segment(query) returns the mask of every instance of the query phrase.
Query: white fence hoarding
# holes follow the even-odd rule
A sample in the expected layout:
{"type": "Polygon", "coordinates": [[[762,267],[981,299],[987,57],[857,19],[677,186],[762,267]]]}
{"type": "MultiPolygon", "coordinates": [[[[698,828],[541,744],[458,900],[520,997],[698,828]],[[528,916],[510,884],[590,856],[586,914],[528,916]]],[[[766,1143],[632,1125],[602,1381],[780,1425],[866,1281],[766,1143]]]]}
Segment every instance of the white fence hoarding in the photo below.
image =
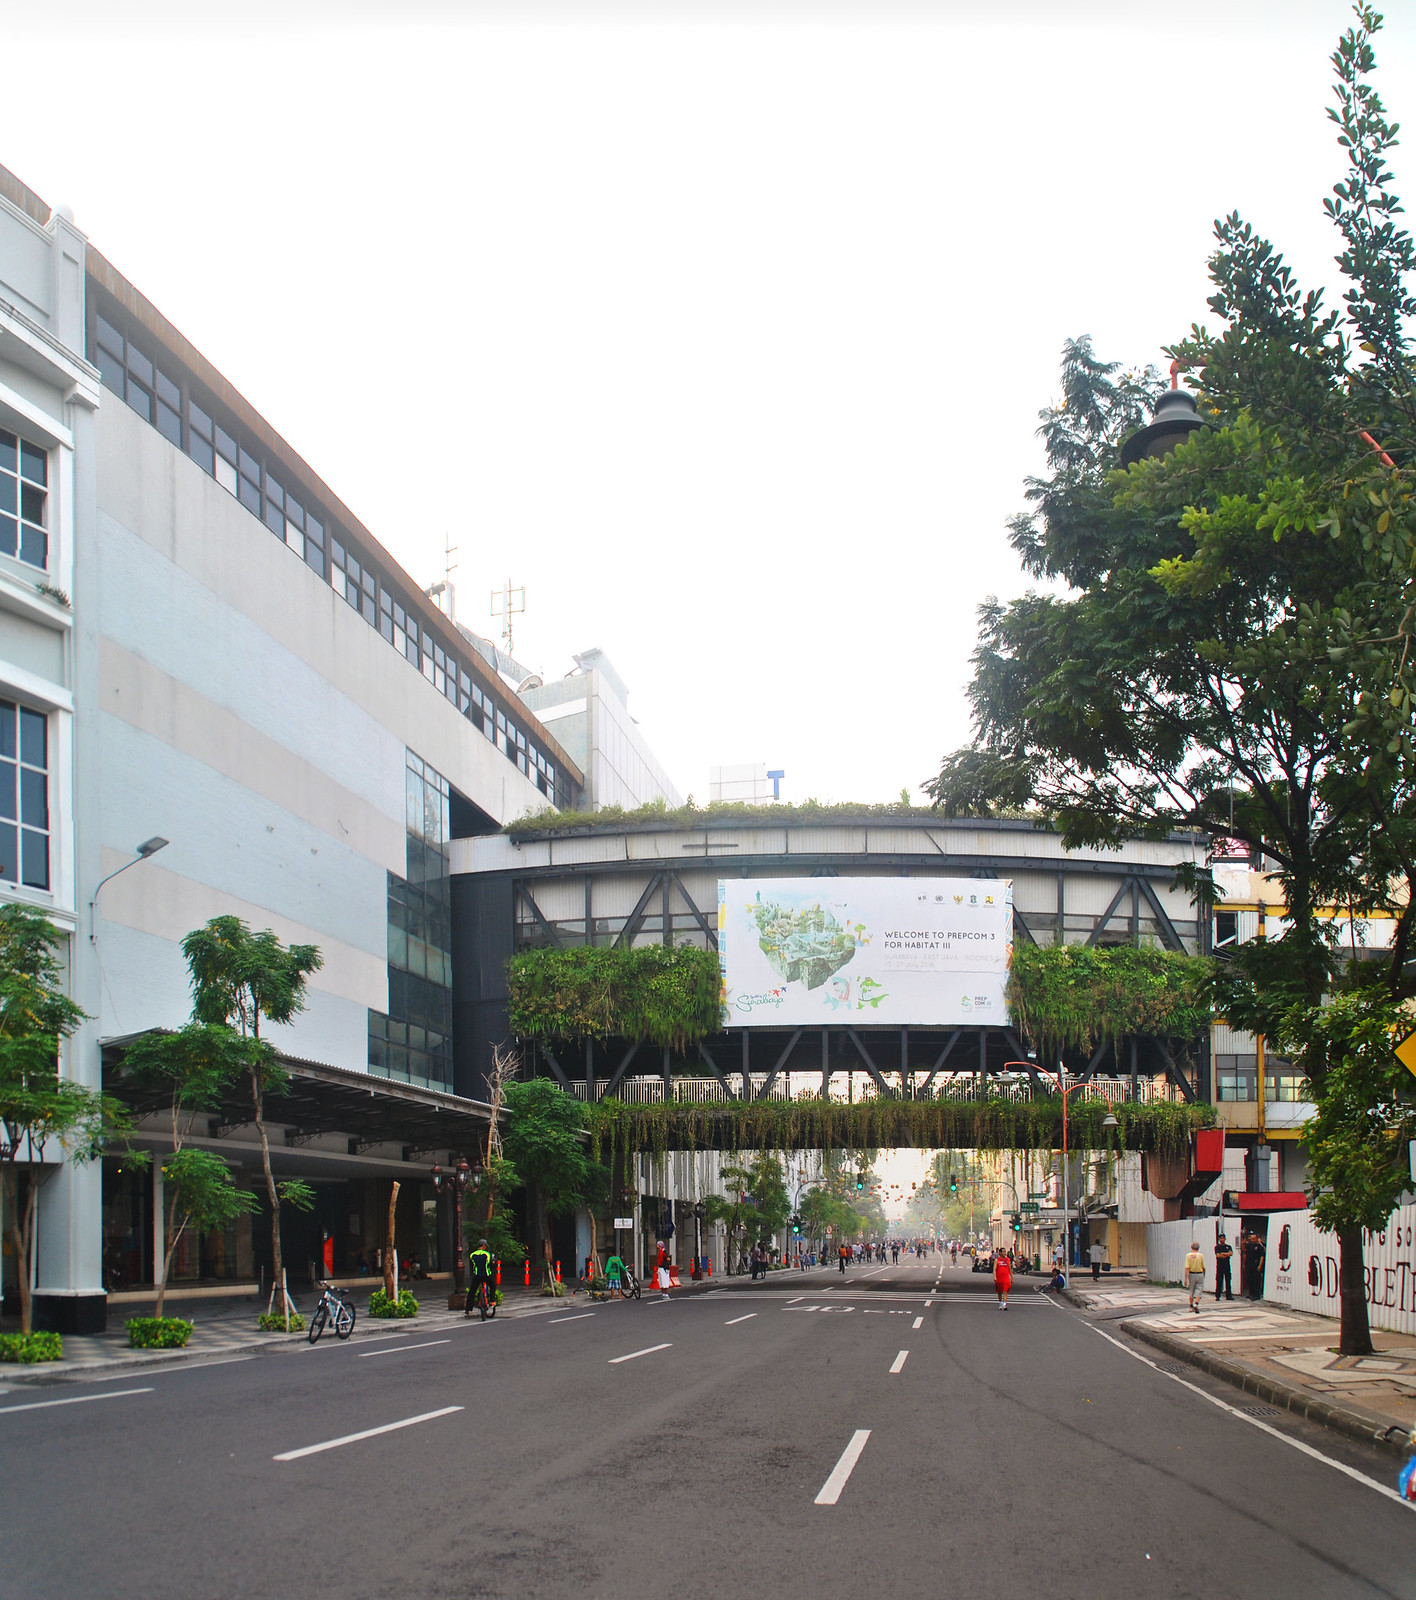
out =
{"type": "Polygon", "coordinates": [[[1008,1022],[1005,993],[1013,941],[1012,881],[933,878],[740,878],[719,881],[718,930],[725,1026],[975,1026],[1008,1022]]]}

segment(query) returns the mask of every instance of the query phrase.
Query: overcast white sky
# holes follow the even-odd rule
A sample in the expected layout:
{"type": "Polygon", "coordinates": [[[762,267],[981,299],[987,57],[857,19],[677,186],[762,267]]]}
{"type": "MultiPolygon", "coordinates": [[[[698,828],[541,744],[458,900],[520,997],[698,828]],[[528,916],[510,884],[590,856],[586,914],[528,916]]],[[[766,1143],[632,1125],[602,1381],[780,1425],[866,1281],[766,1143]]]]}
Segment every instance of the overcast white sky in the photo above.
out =
{"type": "MultiPolygon", "coordinates": [[[[1335,244],[1320,205],[1343,166],[1326,118],[1330,52],[1349,12],[1341,0],[1195,0],[1177,7],[1100,3],[848,3],[307,5],[226,8],[219,23],[198,6],[36,7],[8,18],[0,159],[53,204],[67,202],[94,243],[265,413],[422,584],[440,577],[445,534],[459,547],[458,612],[488,633],[488,592],[508,577],[528,590],[516,654],[549,674],[568,670],[570,652],[600,644],[630,684],[632,709],[682,790],[705,798],[710,764],[761,760],[787,771],[786,798],[889,799],[920,785],[970,732],[963,696],[979,601],[1023,586],[1003,529],[1038,458],[1035,412],[1053,398],[1063,338],[1090,332],[1101,354],[1142,363],[1203,316],[1212,218],[1236,207],[1277,242],[1308,281],[1332,281],[1335,244]]],[[[1381,89],[1394,114],[1416,117],[1416,6],[1400,4],[1379,43],[1381,89]]],[[[1416,174],[1398,151],[1397,182],[1416,194],[1416,174]]]]}

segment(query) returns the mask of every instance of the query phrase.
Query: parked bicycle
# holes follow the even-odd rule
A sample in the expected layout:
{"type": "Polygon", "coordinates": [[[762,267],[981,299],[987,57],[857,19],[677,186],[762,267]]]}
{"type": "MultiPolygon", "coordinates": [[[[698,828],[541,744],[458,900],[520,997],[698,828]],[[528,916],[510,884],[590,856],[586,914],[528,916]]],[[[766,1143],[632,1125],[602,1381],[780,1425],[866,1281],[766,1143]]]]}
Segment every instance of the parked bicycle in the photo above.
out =
{"type": "Polygon", "coordinates": [[[330,1283],[324,1283],[322,1287],[323,1292],[311,1318],[308,1333],[308,1341],[313,1344],[318,1341],[327,1326],[332,1326],[337,1338],[346,1341],[353,1332],[356,1318],[355,1307],[347,1295],[330,1283]]]}

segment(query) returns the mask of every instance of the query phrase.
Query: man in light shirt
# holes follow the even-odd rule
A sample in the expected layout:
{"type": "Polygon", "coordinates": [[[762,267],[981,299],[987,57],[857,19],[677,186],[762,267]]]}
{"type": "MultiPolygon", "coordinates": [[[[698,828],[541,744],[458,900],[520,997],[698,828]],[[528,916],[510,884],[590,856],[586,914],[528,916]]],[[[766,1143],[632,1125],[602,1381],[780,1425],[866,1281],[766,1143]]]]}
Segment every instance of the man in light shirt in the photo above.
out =
{"type": "Polygon", "coordinates": [[[1184,1263],[1184,1272],[1191,1310],[1197,1315],[1199,1310],[1199,1300],[1204,1288],[1206,1265],[1198,1240],[1194,1240],[1184,1263]]]}

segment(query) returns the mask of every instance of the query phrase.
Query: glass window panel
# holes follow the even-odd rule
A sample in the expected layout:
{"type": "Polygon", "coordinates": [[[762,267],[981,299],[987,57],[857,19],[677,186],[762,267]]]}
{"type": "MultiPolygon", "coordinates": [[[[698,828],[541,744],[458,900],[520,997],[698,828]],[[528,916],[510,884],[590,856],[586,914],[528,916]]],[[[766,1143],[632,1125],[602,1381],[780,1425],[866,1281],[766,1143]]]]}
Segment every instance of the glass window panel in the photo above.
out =
{"type": "Polygon", "coordinates": [[[392,618],[393,604],[392,598],[387,589],[381,589],[380,594],[380,607],[382,612],[389,617],[390,622],[392,618]]]}
{"type": "Polygon", "coordinates": [[[390,963],[401,968],[407,968],[407,936],[405,930],[390,923],[388,930],[388,959],[390,963]]]}
{"type": "Polygon", "coordinates": [[[307,538],[311,540],[317,545],[324,547],[324,528],[321,522],[307,512],[305,528],[307,538]]]}
{"type": "Polygon", "coordinates": [[[275,534],[283,539],[285,535],[285,519],[281,509],[267,501],[265,508],[265,520],[267,524],[275,534]]]}
{"type": "Polygon", "coordinates": [[[13,883],[19,881],[18,831],[13,823],[0,823],[0,879],[13,883]]]}
{"type": "Polygon", "coordinates": [[[180,412],[181,404],[180,388],[159,370],[155,374],[155,387],[158,398],[173,409],[180,412]]]}
{"type": "Polygon", "coordinates": [[[307,564],[323,578],[325,572],[325,566],[324,553],[317,543],[307,535],[305,550],[305,559],[307,564]]]}
{"type": "Polygon", "coordinates": [[[21,439],[20,449],[21,465],[21,476],[31,482],[42,486],[47,484],[47,475],[48,455],[44,449],[21,439]]]}
{"type": "Polygon", "coordinates": [[[21,484],[21,514],[24,519],[39,525],[43,525],[45,518],[46,491],[30,484],[21,484]]]}
{"type": "Polygon", "coordinates": [[[395,601],[393,605],[393,614],[396,625],[401,628],[404,628],[406,623],[406,614],[402,606],[395,601]]]}
{"type": "Polygon", "coordinates": [[[234,496],[237,492],[237,476],[234,466],[218,455],[215,461],[215,476],[217,481],[234,496]]]}
{"type": "Polygon", "coordinates": [[[5,469],[12,473],[17,471],[17,456],[18,440],[14,434],[0,430],[0,469],[5,469]]]}
{"type": "Polygon", "coordinates": [[[156,425],[160,433],[176,446],[181,447],[181,422],[180,413],[160,400],[157,405],[156,425]]]}
{"type": "Polygon", "coordinates": [[[135,379],[130,379],[127,385],[126,402],[146,421],[152,423],[152,397],[135,379]]]}
{"type": "Polygon", "coordinates": [[[146,387],[151,389],[154,379],[153,363],[129,343],[126,351],[128,371],[146,387]]]}
{"type": "Polygon", "coordinates": [[[12,702],[0,701],[0,757],[13,761],[18,753],[16,721],[17,706],[12,702]]]}
{"type": "Polygon", "coordinates": [[[259,484],[261,476],[261,467],[259,461],[243,448],[239,450],[238,466],[241,473],[259,484]]]}
{"type": "Polygon", "coordinates": [[[360,566],[358,561],[351,551],[345,551],[344,567],[353,584],[357,588],[360,576],[360,566]]]}
{"type": "Polygon", "coordinates": [[[28,564],[42,568],[47,565],[47,537],[43,529],[22,523],[20,526],[19,559],[28,564]]]}
{"type": "Polygon", "coordinates": [[[47,830],[48,826],[47,793],[47,775],[43,772],[21,767],[20,774],[20,820],[30,827],[47,830]]]}
{"type": "Polygon", "coordinates": [[[332,565],[342,569],[345,565],[346,553],[343,544],[337,539],[332,539],[330,547],[332,565]]]}
{"type": "Polygon", "coordinates": [[[101,382],[122,397],[125,389],[125,374],[120,358],[100,349],[97,361],[101,382]]]}
{"type": "Polygon", "coordinates": [[[216,460],[211,442],[191,432],[189,436],[189,455],[209,475],[214,472],[216,460]]]}
{"type": "Polygon", "coordinates": [[[305,553],[305,543],[304,536],[296,524],[287,518],[285,525],[284,535],[286,543],[294,550],[303,557],[305,553]]]}
{"type": "Polygon", "coordinates": [[[304,507],[292,496],[288,494],[285,497],[285,510],[288,521],[293,522],[297,527],[304,529],[304,507]]]}
{"type": "Polygon", "coordinates": [[[97,319],[97,341],[100,347],[122,358],[124,350],[124,342],[122,334],[101,316],[97,319]]]}
{"type": "Polygon", "coordinates": [[[18,482],[16,478],[6,473],[0,473],[0,513],[14,515],[18,508],[18,482]]]}
{"type": "Polygon", "coordinates": [[[209,442],[212,438],[212,418],[194,402],[189,402],[188,413],[190,426],[193,431],[209,442]]]}
{"type": "Polygon", "coordinates": [[[376,593],[376,586],[374,577],[366,567],[362,574],[362,586],[365,594],[373,598],[376,593]]]}
{"type": "Polygon", "coordinates": [[[0,762],[0,819],[11,822],[17,821],[17,784],[18,766],[13,762],[0,762]]]}
{"type": "Polygon", "coordinates": [[[378,618],[373,598],[365,593],[362,600],[362,613],[366,621],[372,626],[378,627],[378,618]]]}
{"type": "Polygon", "coordinates": [[[21,828],[22,852],[22,881],[25,886],[44,890],[49,888],[48,849],[48,834],[21,828]]]}
{"type": "Polygon", "coordinates": [[[47,769],[47,717],[41,713],[22,708],[19,713],[20,735],[20,759],[31,766],[47,769]]]}
{"type": "Polygon", "coordinates": [[[265,495],[268,502],[284,510],[284,494],[282,486],[267,473],[265,481],[265,495]]]}
{"type": "Polygon", "coordinates": [[[234,466],[237,459],[237,448],[235,440],[218,425],[215,429],[215,437],[214,442],[218,454],[228,461],[234,466]]]}
{"type": "Polygon", "coordinates": [[[261,511],[260,492],[258,486],[244,475],[239,478],[238,489],[238,497],[243,505],[254,514],[259,516],[261,511]]]}

